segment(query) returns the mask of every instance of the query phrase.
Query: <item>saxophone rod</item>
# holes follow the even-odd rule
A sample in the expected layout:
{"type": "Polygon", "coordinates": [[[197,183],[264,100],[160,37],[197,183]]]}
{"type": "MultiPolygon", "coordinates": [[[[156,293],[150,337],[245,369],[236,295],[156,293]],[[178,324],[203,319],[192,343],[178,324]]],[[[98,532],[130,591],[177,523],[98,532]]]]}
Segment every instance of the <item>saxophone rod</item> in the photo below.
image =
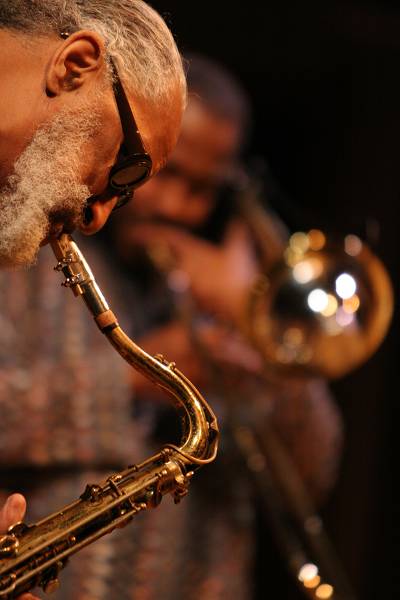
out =
{"type": "Polygon", "coordinates": [[[280,440],[272,428],[268,427],[261,434],[253,425],[236,426],[232,423],[231,430],[233,438],[263,503],[266,515],[274,533],[276,541],[287,560],[288,567],[304,595],[313,599],[321,597],[337,600],[356,600],[356,596],[349,582],[326,531],[322,520],[317,513],[310,497],[292,461],[280,440]],[[302,573],[316,567],[314,577],[302,578],[302,573]],[[318,596],[318,589],[320,585],[331,592],[325,596],[318,596]],[[310,556],[316,561],[316,566],[309,560],[310,556]]]}
{"type": "MultiPolygon", "coordinates": [[[[216,389],[226,401],[229,407],[226,426],[240,458],[261,500],[265,513],[283,557],[286,559],[288,568],[303,595],[315,600],[318,588],[307,587],[309,582],[300,579],[303,568],[308,565],[315,566],[322,576],[320,582],[323,586],[328,577],[332,584],[327,584],[333,593],[324,597],[330,600],[357,600],[356,596],[320,518],[291,458],[271,426],[262,432],[253,425],[244,422],[236,413],[237,406],[242,404],[242,399],[234,393],[229,393],[223,382],[220,368],[210,359],[193,326],[193,304],[187,293],[180,300],[180,315],[191,334],[193,343],[208,368],[216,389]],[[312,560],[316,561],[317,565],[312,564],[312,560]]],[[[317,575],[313,579],[318,582],[317,575]]]]}

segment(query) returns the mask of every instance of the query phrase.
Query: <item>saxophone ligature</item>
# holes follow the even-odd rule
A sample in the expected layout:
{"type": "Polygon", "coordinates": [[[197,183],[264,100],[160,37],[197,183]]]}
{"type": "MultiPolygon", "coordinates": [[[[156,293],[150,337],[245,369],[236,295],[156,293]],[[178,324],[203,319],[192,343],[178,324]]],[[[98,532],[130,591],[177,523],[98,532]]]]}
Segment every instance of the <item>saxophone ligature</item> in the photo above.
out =
{"type": "Polygon", "coordinates": [[[64,273],[66,279],[63,285],[73,291],[74,295],[82,297],[99,328],[122,357],[132,366],[171,396],[180,414],[182,430],[182,441],[180,446],[168,445],[160,452],[141,464],[132,466],[100,483],[88,485],[78,500],[33,525],[19,523],[11,527],[0,539],[0,600],[9,600],[40,585],[45,592],[51,592],[59,587],[59,574],[66,564],[69,557],[106,534],[125,526],[140,512],[157,507],[164,495],[171,494],[177,504],[187,493],[190,480],[197,469],[213,461],[217,453],[218,439],[218,427],[215,415],[202,396],[188,379],[172,364],[159,355],[152,357],[139,347],[123,332],[97,284],[90,268],[80,250],[69,234],[63,234],[51,243],[58,262],[56,270],[64,273]]]}

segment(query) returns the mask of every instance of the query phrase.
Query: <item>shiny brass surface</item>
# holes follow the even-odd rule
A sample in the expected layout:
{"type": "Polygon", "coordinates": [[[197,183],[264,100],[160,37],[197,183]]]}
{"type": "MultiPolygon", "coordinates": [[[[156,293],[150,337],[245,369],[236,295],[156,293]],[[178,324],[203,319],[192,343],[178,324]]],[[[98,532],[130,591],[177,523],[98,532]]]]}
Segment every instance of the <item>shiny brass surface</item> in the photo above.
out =
{"type": "Polygon", "coordinates": [[[383,264],[359,238],[351,235],[340,241],[329,240],[320,232],[312,231],[308,233],[297,233],[291,238],[284,255],[284,259],[272,267],[268,273],[257,281],[250,295],[245,326],[246,333],[263,356],[268,370],[298,375],[320,374],[330,379],[342,377],[368,360],[381,344],[388,330],[393,312],[393,292],[391,282],[383,264]]]}
{"type": "Polygon", "coordinates": [[[355,235],[339,237],[316,230],[295,233],[291,236],[272,211],[263,209],[258,181],[245,180],[236,198],[239,213],[250,228],[258,255],[262,275],[257,280],[249,294],[248,301],[241,325],[244,334],[265,359],[267,377],[286,375],[302,376],[321,375],[333,380],[346,375],[367,361],[381,345],[389,329],[394,309],[394,296],[392,284],[385,266],[364,241],[355,235]]]}
{"type": "Polygon", "coordinates": [[[19,524],[0,538],[0,599],[9,600],[38,586],[49,592],[58,587],[59,573],[64,567],[69,557],[106,534],[129,523],[138,513],[158,506],[165,494],[172,494],[177,504],[187,493],[189,484],[194,472],[201,466],[212,462],[216,456],[218,441],[218,426],[214,414],[199,392],[176,367],[161,356],[153,357],[148,355],[123,332],[100,290],[88,265],[78,247],[69,235],[65,234],[51,244],[58,261],[56,269],[63,272],[66,278],[64,285],[71,288],[75,295],[82,297],[100,329],[123,358],[171,396],[180,412],[183,433],[181,446],[168,445],[159,453],[141,464],[130,467],[100,483],[88,485],[77,501],[39,522],[29,526],[19,524]]]}

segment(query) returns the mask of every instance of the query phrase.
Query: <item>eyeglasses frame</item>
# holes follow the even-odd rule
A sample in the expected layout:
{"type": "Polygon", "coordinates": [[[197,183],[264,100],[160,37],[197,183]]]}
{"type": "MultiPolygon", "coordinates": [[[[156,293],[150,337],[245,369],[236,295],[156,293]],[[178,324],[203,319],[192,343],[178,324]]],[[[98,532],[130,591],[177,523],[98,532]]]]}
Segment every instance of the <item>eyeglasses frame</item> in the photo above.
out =
{"type": "Polygon", "coordinates": [[[152,170],[152,160],[144,145],[141,135],[131,108],[124,88],[114,62],[111,58],[109,59],[113,77],[113,89],[119,115],[124,138],[122,145],[129,151],[126,156],[119,164],[119,160],[112,168],[109,177],[109,185],[113,190],[117,191],[120,198],[115,208],[119,208],[129,200],[132,196],[134,189],[146,182],[150,177],[152,170]],[[145,170],[145,175],[137,181],[127,185],[121,186],[112,181],[116,174],[134,164],[142,166],[145,170]]]}
{"type": "MultiPolygon", "coordinates": [[[[112,86],[123,134],[123,138],[118,157],[121,153],[121,148],[125,147],[128,151],[125,157],[121,160],[117,161],[110,170],[108,188],[117,193],[119,197],[118,201],[113,210],[115,210],[126,204],[132,197],[134,189],[146,182],[151,177],[152,167],[152,160],[144,145],[142,138],[115,63],[110,56],[108,59],[112,74],[112,86]],[[142,166],[145,170],[145,175],[138,180],[129,184],[119,185],[115,180],[115,176],[123,170],[135,164],[142,166]]],[[[70,36],[70,32],[61,32],[61,37],[66,40],[70,36]]],[[[95,195],[88,200],[88,205],[92,204],[96,199],[95,195]]]]}

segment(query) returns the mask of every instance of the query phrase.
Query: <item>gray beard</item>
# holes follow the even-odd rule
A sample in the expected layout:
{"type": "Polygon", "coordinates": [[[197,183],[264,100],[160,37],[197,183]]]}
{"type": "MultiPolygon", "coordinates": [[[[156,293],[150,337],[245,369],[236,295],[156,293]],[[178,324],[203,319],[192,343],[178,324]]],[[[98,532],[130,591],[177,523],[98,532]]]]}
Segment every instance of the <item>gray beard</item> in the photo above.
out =
{"type": "Polygon", "coordinates": [[[58,222],[66,223],[69,229],[73,229],[82,222],[82,215],[86,201],[91,194],[89,188],[79,180],[79,174],[85,159],[84,152],[88,142],[93,139],[99,128],[99,121],[92,108],[73,113],[69,111],[62,111],[51,121],[40,128],[35,134],[31,142],[15,163],[13,172],[0,190],[0,267],[7,268],[34,265],[41,244],[48,235],[52,224],[58,222]]]}

